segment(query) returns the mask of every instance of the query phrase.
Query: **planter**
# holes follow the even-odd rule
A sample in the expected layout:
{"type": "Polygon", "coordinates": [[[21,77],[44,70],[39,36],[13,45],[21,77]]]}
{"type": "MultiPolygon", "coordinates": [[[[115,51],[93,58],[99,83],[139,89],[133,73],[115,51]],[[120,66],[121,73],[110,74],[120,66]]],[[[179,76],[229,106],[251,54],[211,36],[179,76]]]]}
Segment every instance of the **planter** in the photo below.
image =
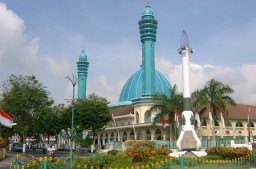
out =
{"type": "Polygon", "coordinates": [[[6,155],[6,148],[0,148],[0,159],[4,159],[6,155]]]}

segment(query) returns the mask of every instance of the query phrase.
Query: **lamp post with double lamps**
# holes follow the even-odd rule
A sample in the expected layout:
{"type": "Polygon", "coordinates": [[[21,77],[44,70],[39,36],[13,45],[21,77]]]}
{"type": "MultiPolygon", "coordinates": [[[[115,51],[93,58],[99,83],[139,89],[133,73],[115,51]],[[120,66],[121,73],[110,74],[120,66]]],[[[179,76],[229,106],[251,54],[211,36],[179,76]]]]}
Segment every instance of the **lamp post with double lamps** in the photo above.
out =
{"type": "Polygon", "coordinates": [[[73,90],[72,101],[72,108],[71,123],[70,142],[71,140],[70,153],[70,169],[72,169],[73,156],[73,152],[72,148],[74,139],[74,103],[75,87],[78,81],[78,78],[72,74],[72,78],[71,79],[68,75],[66,78],[72,83],[73,90]]]}

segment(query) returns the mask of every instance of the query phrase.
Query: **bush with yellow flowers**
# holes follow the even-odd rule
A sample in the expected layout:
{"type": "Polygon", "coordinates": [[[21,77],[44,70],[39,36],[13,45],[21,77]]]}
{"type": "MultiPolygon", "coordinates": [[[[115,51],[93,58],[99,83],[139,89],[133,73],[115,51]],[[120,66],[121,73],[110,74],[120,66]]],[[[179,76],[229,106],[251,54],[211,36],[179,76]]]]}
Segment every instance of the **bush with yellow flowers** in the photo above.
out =
{"type": "Polygon", "coordinates": [[[0,148],[5,148],[6,146],[6,142],[4,138],[0,136],[0,148]]]}

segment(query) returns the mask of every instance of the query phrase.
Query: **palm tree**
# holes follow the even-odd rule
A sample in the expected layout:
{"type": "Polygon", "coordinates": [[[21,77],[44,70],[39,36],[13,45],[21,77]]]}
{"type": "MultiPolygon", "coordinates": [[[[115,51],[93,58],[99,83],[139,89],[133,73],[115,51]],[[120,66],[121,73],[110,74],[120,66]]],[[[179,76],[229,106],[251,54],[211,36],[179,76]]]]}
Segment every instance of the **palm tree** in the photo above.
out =
{"type": "MultiPolygon", "coordinates": [[[[204,114],[207,110],[207,108],[211,108],[211,112],[213,117],[213,119],[217,119],[219,117],[218,112],[219,114],[220,107],[222,107],[224,111],[224,115],[228,115],[227,114],[226,108],[227,104],[236,105],[236,102],[229,96],[235,91],[228,85],[226,85],[221,82],[217,81],[214,79],[210,79],[206,84],[203,89],[199,90],[198,89],[194,92],[192,94],[192,102],[193,108],[199,110],[200,115],[204,114]]],[[[213,124],[213,137],[214,135],[214,122],[213,124]]],[[[212,138],[215,140],[215,137],[212,138]]]]}
{"type": "Polygon", "coordinates": [[[182,93],[179,93],[178,94],[176,85],[175,84],[172,90],[170,90],[170,97],[164,94],[160,94],[158,93],[153,95],[152,100],[154,104],[150,109],[149,112],[151,114],[155,112],[157,112],[157,113],[152,123],[153,126],[162,122],[162,118],[166,116],[168,116],[168,121],[167,121],[170,126],[170,136],[172,136],[172,139],[177,139],[176,131],[176,127],[173,127],[175,123],[174,112],[176,107],[178,108],[178,112],[182,112],[183,104],[183,97],[182,93]]]}

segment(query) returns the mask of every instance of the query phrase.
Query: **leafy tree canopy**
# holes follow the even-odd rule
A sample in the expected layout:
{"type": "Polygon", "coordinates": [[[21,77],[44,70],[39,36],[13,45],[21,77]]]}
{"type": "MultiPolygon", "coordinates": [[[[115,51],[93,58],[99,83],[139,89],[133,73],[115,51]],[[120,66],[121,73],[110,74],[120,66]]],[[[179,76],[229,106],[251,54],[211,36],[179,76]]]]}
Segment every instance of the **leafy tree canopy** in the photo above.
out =
{"type": "Polygon", "coordinates": [[[15,133],[23,135],[23,142],[25,142],[25,137],[31,125],[32,118],[35,113],[45,108],[49,107],[53,104],[53,100],[49,97],[49,93],[43,85],[37,80],[35,76],[26,76],[18,75],[20,76],[12,75],[7,80],[3,82],[2,88],[1,99],[0,104],[2,109],[12,116],[17,124],[17,125],[13,127],[15,133]]]}

